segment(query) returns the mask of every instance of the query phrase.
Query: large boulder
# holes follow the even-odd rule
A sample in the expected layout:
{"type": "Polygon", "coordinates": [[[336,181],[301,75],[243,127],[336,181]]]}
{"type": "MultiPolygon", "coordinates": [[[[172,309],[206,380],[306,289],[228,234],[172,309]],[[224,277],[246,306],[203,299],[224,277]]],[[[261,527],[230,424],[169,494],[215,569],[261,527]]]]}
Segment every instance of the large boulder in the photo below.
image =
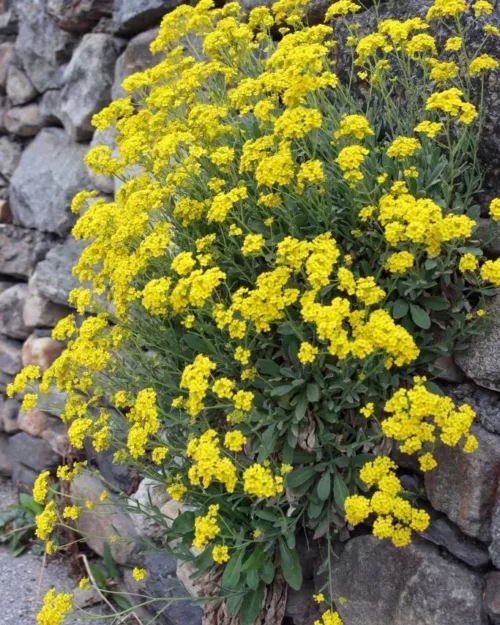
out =
{"type": "Polygon", "coordinates": [[[28,283],[28,291],[23,310],[23,319],[26,326],[33,328],[52,328],[56,325],[58,321],[71,313],[71,309],[65,306],[51,302],[49,299],[42,294],[38,287],[38,279],[35,270],[35,274],[30,279],[28,283]]]}
{"type": "Polygon", "coordinates": [[[75,220],[75,216],[69,210],[71,200],[78,191],[91,186],[86,167],[82,161],[87,150],[87,146],[72,143],[62,130],[56,128],[44,129],[26,149],[12,178],[10,192],[10,203],[15,223],[40,230],[64,235],[68,232],[75,220]]]}
{"type": "Polygon", "coordinates": [[[101,18],[112,17],[113,0],[47,0],[46,9],[48,14],[53,17],[58,27],[71,32],[84,33],[89,31],[98,23],[101,18]]]}
{"type": "Polygon", "coordinates": [[[28,103],[36,97],[38,93],[33,84],[24,71],[20,70],[16,65],[11,65],[8,70],[6,89],[7,95],[11,103],[15,105],[20,105],[28,103]]]}
{"type": "Polygon", "coordinates": [[[500,257],[500,228],[498,223],[489,218],[478,218],[478,237],[481,243],[481,247],[487,257],[492,259],[496,259],[500,257]]]}
{"type": "Polygon", "coordinates": [[[15,47],[14,43],[10,42],[0,43],[0,91],[5,92],[6,85],[7,81],[7,77],[9,69],[15,58],[15,47]]]}
{"type": "Polygon", "coordinates": [[[11,437],[9,441],[9,445],[12,456],[16,459],[23,462],[24,465],[36,471],[41,472],[48,469],[53,469],[57,467],[61,461],[60,455],[56,453],[46,441],[40,438],[32,436],[25,432],[20,432],[11,437]]]}
{"type": "Polygon", "coordinates": [[[16,399],[7,399],[0,407],[0,418],[2,425],[2,430],[9,434],[12,434],[19,431],[17,419],[19,411],[21,407],[21,402],[16,399]]]}
{"type": "Polygon", "coordinates": [[[160,509],[170,498],[163,484],[149,478],[145,478],[141,482],[137,490],[129,499],[129,505],[132,509],[136,507],[136,512],[131,511],[131,518],[138,534],[155,542],[160,542],[163,535],[163,528],[150,516],[142,512],[144,509],[151,513],[161,514],[160,509]]]}
{"type": "Polygon", "coordinates": [[[86,34],[80,43],[64,73],[64,87],[61,94],[61,100],[60,113],[63,124],[68,134],[76,141],[91,140],[94,129],[91,124],[91,117],[111,101],[111,88],[113,81],[115,63],[123,44],[118,40],[110,35],[102,33],[86,34]]]}
{"type": "Polygon", "coordinates": [[[490,620],[493,625],[500,625],[500,572],[496,571],[489,574],[486,579],[486,586],[484,602],[486,612],[490,620]]]}
{"type": "Polygon", "coordinates": [[[42,372],[46,371],[51,365],[61,354],[65,348],[64,344],[60,341],[53,339],[49,336],[39,336],[36,334],[31,334],[26,340],[23,345],[22,352],[23,367],[30,366],[38,366],[42,372]]]}
{"type": "Polygon", "coordinates": [[[355,538],[347,542],[345,549],[333,569],[332,583],[336,597],[344,597],[348,600],[336,606],[345,625],[456,625],[460,623],[471,625],[487,625],[487,620],[482,603],[483,582],[480,576],[454,560],[443,557],[437,548],[419,539],[414,539],[411,545],[401,548],[395,547],[388,541],[383,541],[369,535],[355,538]]]}
{"type": "Polygon", "coordinates": [[[112,498],[107,499],[103,504],[100,500],[100,495],[106,489],[100,480],[86,470],[72,480],[70,494],[78,504],[88,500],[94,504],[93,510],[84,507],[76,523],[79,530],[87,537],[86,544],[97,553],[102,556],[104,552],[104,545],[108,542],[114,560],[119,564],[130,564],[136,559],[139,545],[137,535],[129,515],[113,502],[112,498]],[[120,540],[114,541],[110,540],[112,536],[118,536],[120,540]]]}
{"type": "Polygon", "coordinates": [[[72,275],[72,268],[77,262],[85,246],[85,242],[81,241],[76,241],[72,236],[63,243],[52,248],[44,260],[37,266],[35,282],[36,287],[40,293],[50,301],[62,305],[68,305],[68,298],[70,291],[80,285],[79,280],[72,275]]]}
{"type": "Polygon", "coordinates": [[[136,489],[138,481],[138,477],[136,472],[129,465],[113,462],[113,458],[116,448],[111,448],[107,450],[99,452],[96,451],[90,439],[86,438],[84,442],[85,453],[88,460],[98,468],[100,473],[108,485],[114,490],[128,494],[132,492],[136,489]]]}
{"type": "Polygon", "coordinates": [[[71,58],[72,52],[79,40],[76,36],[60,29],[46,11],[42,0],[23,0],[18,3],[19,17],[19,33],[16,43],[16,51],[26,73],[38,91],[42,93],[49,89],[61,87],[64,68],[71,58]]]}
{"type": "Polygon", "coordinates": [[[9,447],[9,440],[8,435],[0,432],[0,475],[7,476],[11,476],[13,469],[14,465],[14,461],[11,454],[9,447]]]}
{"type": "Polygon", "coordinates": [[[471,341],[469,348],[463,352],[457,354],[456,359],[457,364],[465,373],[470,378],[480,385],[490,389],[500,391],[500,295],[497,295],[490,300],[488,308],[490,318],[485,329],[485,333],[474,337],[471,341]]]}
{"type": "Polygon", "coordinates": [[[23,315],[23,310],[28,290],[27,284],[19,284],[14,285],[0,294],[0,333],[15,339],[26,339],[30,332],[28,327],[24,324],[23,315]]]}
{"type": "Polygon", "coordinates": [[[52,236],[35,231],[11,225],[3,224],[0,227],[0,273],[15,278],[26,280],[32,275],[38,262],[44,258],[51,246],[52,242],[52,236]]]}
{"type": "Polygon", "coordinates": [[[153,56],[150,50],[150,45],[156,37],[158,33],[158,28],[154,28],[141,33],[130,40],[125,50],[118,59],[116,63],[112,95],[113,99],[117,99],[127,95],[121,86],[123,80],[132,74],[137,72],[141,72],[148,68],[152,67],[158,63],[162,57],[161,52],[153,56]]]}
{"type": "Polygon", "coordinates": [[[113,20],[116,32],[121,35],[131,35],[147,29],[158,24],[163,16],[182,3],[178,0],[115,0],[113,12],[113,20]]]}
{"type": "Polygon", "coordinates": [[[17,106],[10,109],[4,114],[3,120],[7,131],[15,135],[22,137],[31,137],[36,135],[42,127],[42,121],[39,103],[32,103],[24,106],[17,106]]]}
{"type": "Polygon", "coordinates": [[[465,453],[458,447],[449,447],[440,443],[436,446],[435,454],[438,465],[435,469],[426,473],[425,482],[428,498],[435,509],[444,513],[466,534],[486,542],[491,541],[491,525],[492,513],[496,499],[498,480],[500,473],[500,438],[478,425],[473,425],[472,430],[479,442],[479,447],[474,453],[465,453]]]}

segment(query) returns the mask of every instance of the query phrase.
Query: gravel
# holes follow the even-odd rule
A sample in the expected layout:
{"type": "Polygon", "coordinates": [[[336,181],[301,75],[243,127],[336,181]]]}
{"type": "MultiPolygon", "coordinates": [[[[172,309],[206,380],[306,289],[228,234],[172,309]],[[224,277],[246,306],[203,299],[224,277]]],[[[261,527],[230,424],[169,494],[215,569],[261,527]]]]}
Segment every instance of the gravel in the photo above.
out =
{"type": "MultiPolygon", "coordinates": [[[[36,615],[40,607],[45,592],[52,587],[56,587],[56,591],[72,591],[79,581],[70,577],[67,563],[63,558],[51,557],[43,567],[43,557],[30,553],[26,553],[16,558],[12,556],[6,546],[0,545],[0,625],[36,625],[36,615]]],[[[6,510],[9,505],[16,502],[16,494],[10,481],[0,479],[0,511],[6,510]]],[[[88,613],[86,619],[72,618],[65,620],[64,625],[110,625],[112,619],[95,618],[89,619],[88,613]]],[[[97,616],[105,614],[103,606],[93,606],[93,614],[97,616]]]]}

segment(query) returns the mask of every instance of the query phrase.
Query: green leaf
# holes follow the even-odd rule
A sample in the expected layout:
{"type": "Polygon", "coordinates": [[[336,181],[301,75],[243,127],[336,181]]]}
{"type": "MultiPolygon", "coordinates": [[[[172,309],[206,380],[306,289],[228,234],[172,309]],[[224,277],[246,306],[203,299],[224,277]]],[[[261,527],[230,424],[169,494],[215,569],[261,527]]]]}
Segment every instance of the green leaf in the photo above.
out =
{"type": "Polygon", "coordinates": [[[132,605],[128,599],[124,595],[120,594],[114,594],[112,599],[122,611],[130,610],[132,607],[132,605]]]}
{"type": "Polygon", "coordinates": [[[246,578],[246,582],[247,586],[253,590],[256,590],[259,584],[260,579],[259,576],[258,572],[256,570],[252,570],[247,573],[246,578]]]}
{"type": "Polygon", "coordinates": [[[302,467],[295,470],[288,474],[286,478],[286,482],[287,486],[291,488],[295,488],[303,484],[308,480],[314,475],[315,471],[314,467],[302,467]]]}
{"type": "Polygon", "coordinates": [[[240,616],[240,621],[241,625],[252,625],[259,615],[262,607],[264,595],[265,585],[264,583],[260,583],[257,589],[253,590],[246,594],[241,605],[240,616]]]}
{"type": "Polygon", "coordinates": [[[196,352],[205,353],[213,353],[213,349],[208,342],[206,342],[197,335],[188,333],[184,335],[182,339],[186,345],[196,352]]]}
{"type": "Polygon", "coordinates": [[[281,566],[285,581],[289,584],[291,588],[298,591],[302,585],[302,571],[298,555],[295,549],[291,550],[284,539],[280,538],[279,541],[279,546],[281,562],[281,566]]]}
{"type": "Polygon", "coordinates": [[[108,543],[104,543],[103,548],[103,559],[106,570],[107,576],[110,578],[116,578],[120,577],[120,573],[117,568],[113,559],[112,553],[110,547],[108,543]]]}
{"type": "Polygon", "coordinates": [[[317,402],[320,398],[320,390],[318,385],[313,383],[309,383],[307,387],[307,397],[310,402],[317,402]]]}
{"type": "Polygon", "coordinates": [[[394,319],[399,319],[404,317],[408,312],[409,308],[409,304],[404,300],[397,300],[394,304],[393,308],[392,315],[394,319]]]}
{"type": "Polygon", "coordinates": [[[176,517],[173,522],[170,530],[174,533],[187,534],[194,530],[194,521],[195,517],[194,512],[188,511],[176,517]]]}
{"type": "Polygon", "coordinates": [[[89,568],[92,575],[97,586],[102,590],[106,590],[106,580],[103,574],[99,568],[93,564],[89,563],[89,568]]]}
{"type": "Polygon", "coordinates": [[[193,564],[197,570],[201,570],[208,569],[213,565],[213,561],[212,550],[211,548],[204,548],[206,549],[193,560],[193,564]]]}
{"type": "Polygon", "coordinates": [[[345,500],[349,495],[349,491],[345,483],[340,474],[336,473],[334,477],[334,499],[337,506],[344,512],[344,504],[345,500]]]}
{"type": "Polygon", "coordinates": [[[431,326],[431,320],[427,312],[422,308],[414,304],[410,304],[410,312],[412,319],[416,325],[420,328],[425,329],[429,329],[431,326]]]}
{"type": "Polygon", "coordinates": [[[443,297],[433,296],[431,297],[421,297],[418,301],[426,308],[437,311],[441,311],[446,310],[450,308],[450,304],[448,300],[443,297]]]}
{"type": "Polygon", "coordinates": [[[273,389],[270,394],[271,397],[278,397],[286,395],[288,393],[294,389],[294,386],[290,385],[282,385],[284,386],[279,386],[273,389]]]}
{"type": "Polygon", "coordinates": [[[273,582],[275,571],[273,561],[269,558],[264,561],[260,573],[261,578],[267,585],[273,582]]]}
{"type": "Polygon", "coordinates": [[[306,395],[302,395],[299,400],[295,408],[295,422],[297,422],[303,419],[306,413],[308,404],[308,398],[306,395]]]}
{"type": "Polygon", "coordinates": [[[321,501],[326,501],[330,495],[331,489],[331,479],[330,472],[328,471],[323,474],[317,485],[317,494],[321,501]]]}
{"type": "Polygon", "coordinates": [[[268,359],[259,359],[256,363],[257,369],[262,373],[276,377],[280,377],[280,368],[278,364],[272,360],[268,359]]]}
{"type": "Polygon", "coordinates": [[[225,611],[227,616],[231,617],[236,616],[240,609],[245,596],[243,593],[236,593],[229,596],[226,601],[225,606],[225,611]]]}
{"type": "Polygon", "coordinates": [[[20,503],[21,507],[31,512],[35,515],[39,514],[43,511],[44,507],[36,502],[34,500],[32,496],[25,493],[20,493],[19,498],[20,503]]]}
{"type": "Polygon", "coordinates": [[[233,555],[226,566],[222,578],[222,587],[232,590],[236,589],[240,580],[242,564],[246,549],[242,547],[237,555],[233,555]]]}
{"type": "Polygon", "coordinates": [[[265,557],[265,547],[262,543],[262,545],[258,545],[247,559],[241,568],[242,572],[246,572],[252,570],[257,570],[260,566],[265,557]]]}

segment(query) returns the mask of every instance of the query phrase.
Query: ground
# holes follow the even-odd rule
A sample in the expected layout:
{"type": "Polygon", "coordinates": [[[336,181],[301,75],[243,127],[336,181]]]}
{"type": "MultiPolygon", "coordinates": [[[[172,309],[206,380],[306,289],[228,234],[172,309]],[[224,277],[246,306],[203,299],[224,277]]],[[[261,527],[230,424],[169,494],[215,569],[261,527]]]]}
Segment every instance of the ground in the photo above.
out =
{"type": "MultiPolygon", "coordinates": [[[[60,591],[72,591],[79,581],[70,577],[67,562],[61,557],[49,559],[44,567],[42,557],[27,553],[16,558],[12,556],[6,546],[0,544],[0,624],[5,625],[35,625],[37,613],[46,590],[54,586],[60,591]]],[[[0,511],[5,511],[10,504],[15,503],[16,495],[11,482],[0,478],[0,511]]],[[[111,620],[88,617],[84,620],[68,618],[63,625],[110,625],[111,620]]],[[[102,613],[102,607],[93,607],[96,617],[102,613]]]]}

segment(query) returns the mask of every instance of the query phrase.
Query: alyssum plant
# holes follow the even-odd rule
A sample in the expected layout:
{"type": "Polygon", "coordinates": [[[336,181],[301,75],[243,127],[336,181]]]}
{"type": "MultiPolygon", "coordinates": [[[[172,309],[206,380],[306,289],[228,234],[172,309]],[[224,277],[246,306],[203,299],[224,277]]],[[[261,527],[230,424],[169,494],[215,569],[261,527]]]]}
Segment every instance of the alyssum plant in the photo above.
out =
{"type": "MultiPolygon", "coordinates": [[[[430,520],[400,483],[395,462],[380,452],[388,438],[398,442],[402,453],[417,454],[422,471],[434,470],[434,445],[459,446],[472,453],[478,445],[470,430],[475,412],[439,394],[432,382],[435,358],[462,348],[485,314],[484,301],[500,283],[500,261],[484,260],[475,233],[479,208],[473,201],[483,182],[476,157],[484,110],[482,97],[485,75],[500,64],[483,50],[500,32],[486,20],[493,7],[485,0],[436,0],[425,18],[375,20],[375,31],[365,34],[355,18],[361,6],[349,0],[336,1],[327,12],[324,25],[306,26],[303,0],[280,0],[272,8],[258,7],[245,16],[235,1],[215,9],[212,0],[203,0],[195,7],[184,5],[165,16],[151,51],[165,55],[158,65],[123,81],[129,96],[114,102],[93,118],[96,129],[116,128],[119,157],[104,145],[91,149],[85,160],[96,174],[115,175],[124,182],[111,203],[86,190],[76,196],[72,209],[82,213],[72,233],[89,242],[73,272],[84,282],[92,280],[92,288],[78,288],[70,296],[79,313],[91,312],[81,324],[71,315],[56,326],[54,338],[68,341],[66,352],[42,375],[34,366],[21,371],[8,392],[25,392],[24,408],[32,407],[53,382],[69,396],[61,415],[77,450],[89,436],[98,452],[114,445],[116,463],[129,463],[187,506],[165,533],[165,542],[177,557],[190,560],[200,572],[215,568],[226,611],[248,625],[259,615],[267,587],[282,579],[296,590],[303,579],[295,547],[299,532],[335,540],[341,530],[368,521],[376,536],[404,547],[430,520]],[[468,29],[475,19],[484,26],[484,40],[471,50],[466,44],[468,29]],[[338,49],[344,61],[338,70],[332,60],[338,49]],[[347,40],[333,40],[335,27],[347,40]],[[138,164],[142,174],[128,174],[138,164]]],[[[38,533],[54,551],[50,535],[57,525],[79,517],[78,504],[59,510],[53,500],[38,518],[38,533]]],[[[56,625],[71,607],[71,597],[50,592],[39,616],[39,625],[56,625]]],[[[341,623],[329,582],[323,625],[341,623]]],[[[45,473],[36,484],[37,501],[44,502],[50,477],[45,473]]],[[[60,467],[59,478],[69,480],[82,467],[60,467]]],[[[494,220],[500,219],[500,199],[489,208],[494,220]]]]}

